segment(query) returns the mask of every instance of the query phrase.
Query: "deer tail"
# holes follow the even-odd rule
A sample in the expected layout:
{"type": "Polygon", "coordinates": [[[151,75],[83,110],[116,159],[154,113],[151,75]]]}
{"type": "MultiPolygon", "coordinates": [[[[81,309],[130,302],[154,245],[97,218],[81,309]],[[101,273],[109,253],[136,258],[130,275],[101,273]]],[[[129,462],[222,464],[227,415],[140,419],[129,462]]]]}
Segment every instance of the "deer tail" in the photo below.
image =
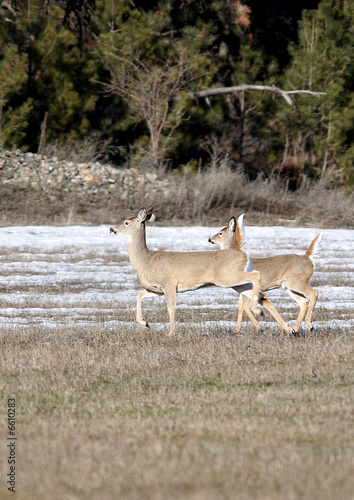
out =
{"type": "Polygon", "coordinates": [[[245,242],[245,230],[244,223],[243,219],[245,214],[243,214],[238,217],[236,227],[236,242],[235,247],[240,250],[242,250],[245,242]]]}
{"type": "Polygon", "coordinates": [[[323,233],[321,232],[312,242],[309,246],[304,256],[312,260],[313,258],[317,256],[323,237],[323,233]]]}

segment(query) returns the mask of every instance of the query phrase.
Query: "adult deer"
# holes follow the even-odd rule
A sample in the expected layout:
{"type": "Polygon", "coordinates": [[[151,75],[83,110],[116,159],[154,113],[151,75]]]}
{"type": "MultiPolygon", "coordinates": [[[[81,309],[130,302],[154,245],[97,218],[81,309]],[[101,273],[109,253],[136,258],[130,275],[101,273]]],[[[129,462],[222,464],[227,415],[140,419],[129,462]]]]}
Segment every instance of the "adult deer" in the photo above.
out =
{"type": "Polygon", "coordinates": [[[153,209],[147,210],[143,208],[138,211],[138,216],[127,219],[110,229],[112,233],[123,235],[129,238],[129,257],[132,264],[144,289],[138,293],[136,319],[139,324],[148,327],[148,322],[142,317],[141,302],[144,297],[160,295],[165,295],[170,319],[169,335],[174,335],[174,321],[176,298],[176,293],[194,290],[201,287],[212,286],[228,287],[246,295],[248,299],[243,308],[256,329],[260,331],[260,325],[251,312],[260,313],[257,307],[260,285],[260,276],[258,271],[249,271],[249,261],[247,253],[243,250],[227,250],[195,252],[182,252],[152,251],[147,248],[146,241],[145,222],[151,218],[153,209]]]}
{"type": "MultiPolygon", "coordinates": [[[[299,305],[300,309],[293,329],[293,333],[297,333],[303,320],[310,330],[314,330],[311,318],[318,296],[318,291],[310,286],[309,283],[314,271],[314,265],[313,258],[317,253],[323,237],[323,233],[320,233],[312,242],[303,256],[292,254],[285,254],[268,258],[252,259],[254,269],[260,271],[261,277],[261,292],[265,292],[277,288],[283,288],[299,305]]],[[[229,224],[215,235],[209,239],[209,242],[220,245],[222,249],[233,249],[242,250],[244,243],[244,237],[243,214],[238,219],[237,224],[234,216],[229,220],[229,224]]],[[[241,324],[244,304],[248,300],[241,295],[239,305],[237,324],[239,329],[241,324]]],[[[268,298],[260,294],[262,304],[273,313],[269,307],[274,308],[268,298]]]]}

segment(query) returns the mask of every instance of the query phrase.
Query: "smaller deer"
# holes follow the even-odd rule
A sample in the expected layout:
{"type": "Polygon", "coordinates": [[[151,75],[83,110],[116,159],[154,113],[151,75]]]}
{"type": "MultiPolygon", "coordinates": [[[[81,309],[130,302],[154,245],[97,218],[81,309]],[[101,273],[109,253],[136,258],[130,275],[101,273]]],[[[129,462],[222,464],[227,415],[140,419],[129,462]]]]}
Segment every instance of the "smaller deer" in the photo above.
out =
{"type": "Polygon", "coordinates": [[[245,312],[250,318],[255,328],[260,331],[260,325],[251,312],[259,313],[258,302],[260,283],[260,274],[256,271],[248,272],[249,264],[248,256],[244,250],[227,250],[196,252],[179,252],[153,251],[149,250],[146,244],[145,222],[152,217],[152,209],[148,210],[141,208],[136,217],[130,218],[115,226],[111,227],[110,231],[128,237],[129,241],[129,256],[130,260],[144,289],[137,294],[137,310],[136,319],[139,324],[148,327],[148,322],[142,317],[141,302],[144,297],[160,295],[165,295],[170,319],[169,335],[174,335],[174,321],[176,298],[176,293],[188,291],[207,286],[216,286],[232,288],[240,293],[246,294],[248,301],[244,305],[245,312]]]}
{"type": "MultiPolygon", "coordinates": [[[[312,242],[303,256],[292,254],[285,254],[268,258],[252,259],[253,268],[261,272],[261,286],[260,303],[265,306],[280,323],[273,313],[273,309],[276,311],[269,299],[261,293],[278,288],[284,289],[299,305],[300,309],[294,326],[292,332],[297,334],[303,319],[311,332],[314,328],[311,319],[313,310],[316,304],[318,295],[318,291],[309,285],[309,281],[313,275],[315,266],[314,265],[313,259],[317,253],[323,237],[322,231],[312,242]]],[[[243,220],[244,214],[238,218],[237,224],[234,217],[230,218],[228,226],[224,228],[215,235],[209,239],[209,242],[220,245],[222,249],[234,248],[240,250],[244,244],[244,229],[243,220]]],[[[241,294],[240,298],[238,316],[236,328],[240,328],[244,303],[248,299],[241,294]]]]}

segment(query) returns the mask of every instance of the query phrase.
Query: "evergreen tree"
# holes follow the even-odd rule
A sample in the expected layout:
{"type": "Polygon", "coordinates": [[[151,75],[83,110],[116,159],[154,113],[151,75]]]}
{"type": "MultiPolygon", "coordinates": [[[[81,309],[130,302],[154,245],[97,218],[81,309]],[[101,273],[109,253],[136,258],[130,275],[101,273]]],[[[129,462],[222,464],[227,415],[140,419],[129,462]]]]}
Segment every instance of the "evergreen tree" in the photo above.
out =
{"type": "Polygon", "coordinates": [[[63,21],[65,14],[64,10],[58,6],[34,0],[27,2],[19,0],[15,4],[17,8],[9,11],[7,16],[1,18],[2,24],[0,39],[0,67],[6,71],[0,88],[1,96],[1,142],[8,147],[17,146],[34,150],[38,148],[41,124],[48,111],[47,129],[46,134],[48,139],[63,140],[69,136],[82,136],[88,132],[90,124],[88,116],[94,109],[97,98],[97,88],[92,82],[96,70],[88,48],[84,51],[80,50],[78,38],[75,33],[64,28],[63,21]]]}
{"type": "Polygon", "coordinates": [[[280,6],[277,1],[239,0],[190,0],[137,0],[133,3],[125,0],[30,0],[9,0],[0,5],[0,141],[4,146],[38,150],[42,120],[47,116],[45,137],[59,142],[83,137],[92,130],[100,130],[106,139],[111,138],[128,151],[155,148],[153,156],[162,162],[168,157],[176,166],[191,161],[195,166],[206,156],[202,143],[212,135],[230,150],[233,159],[255,167],[255,176],[260,169],[287,168],[313,175],[332,172],[341,182],[353,177],[352,167],[354,155],[352,117],[354,109],[353,3],[342,0],[321,0],[317,10],[305,11],[296,33],[296,20],[303,5],[316,7],[319,0],[301,1],[296,7],[280,6]],[[178,98],[167,91],[160,101],[167,114],[162,126],[157,126],[131,97],[155,75],[155,85],[159,80],[158,75],[171,75],[170,88],[173,88],[173,68],[183,68],[183,84],[175,88],[178,98]],[[194,92],[209,88],[236,85],[242,83],[274,85],[287,89],[310,89],[327,92],[326,97],[294,96],[296,106],[292,109],[279,98],[254,91],[231,96],[219,95],[207,100],[194,101],[191,96],[194,92]],[[103,83],[115,86],[124,91],[105,95],[103,83]],[[146,69],[145,75],[132,72],[133,66],[146,69]],[[181,109],[186,112],[181,121],[181,109]]]}
{"type": "MultiPolygon", "coordinates": [[[[252,37],[247,35],[250,25],[250,9],[237,0],[233,2],[218,1],[207,3],[203,1],[185,2],[135,2],[135,8],[123,1],[105,3],[107,2],[97,1],[96,16],[97,27],[100,34],[100,50],[115,83],[122,77],[133,59],[139,60],[147,67],[175,65],[177,61],[189,61],[186,65],[186,78],[189,90],[194,91],[222,84],[230,84],[239,78],[248,79],[260,79],[264,68],[261,50],[252,48],[252,37]]],[[[204,153],[199,146],[205,138],[212,134],[227,136],[225,124],[229,121],[230,102],[222,96],[213,99],[213,107],[207,107],[204,102],[195,103],[185,95],[180,95],[188,112],[188,120],[182,121],[179,128],[174,131],[174,153],[170,151],[170,156],[178,158],[178,162],[191,157],[198,159],[204,153]]],[[[147,131],[138,113],[118,96],[114,105],[121,115],[114,126],[116,133],[122,137],[122,132],[142,143],[147,131]]],[[[229,127],[230,132],[236,130],[232,121],[229,127]]],[[[175,110],[177,100],[171,108],[171,113],[175,110]]]]}
{"type": "Polygon", "coordinates": [[[348,176],[352,175],[353,153],[351,147],[353,136],[352,118],[353,114],[354,67],[353,63],[354,33],[354,7],[352,3],[341,0],[323,0],[319,5],[318,11],[305,11],[299,30],[299,43],[291,46],[292,63],[285,75],[284,87],[288,89],[308,89],[327,92],[326,96],[316,99],[305,96],[296,97],[296,106],[292,109],[280,105],[276,134],[277,140],[283,141],[283,153],[281,166],[305,172],[309,175],[319,175],[329,173],[344,181],[343,172],[348,176]]]}
{"type": "Polygon", "coordinates": [[[32,100],[20,101],[16,106],[16,111],[8,102],[11,96],[15,96],[19,94],[26,81],[26,59],[24,55],[19,53],[13,46],[5,47],[0,58],[0,72],[1,76],[0,83],[0,144],[20,144],[25,135],[28,124],[28,119],[33,108],[32,100]]]}

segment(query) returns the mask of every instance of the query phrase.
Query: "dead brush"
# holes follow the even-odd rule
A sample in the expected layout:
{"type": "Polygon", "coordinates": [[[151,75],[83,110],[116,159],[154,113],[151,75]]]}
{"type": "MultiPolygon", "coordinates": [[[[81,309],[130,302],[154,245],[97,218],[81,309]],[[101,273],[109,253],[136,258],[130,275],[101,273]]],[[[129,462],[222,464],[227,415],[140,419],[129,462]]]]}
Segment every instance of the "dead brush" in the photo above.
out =
{"type": "MultiPolygon", "coordinates": [[[[154,328],[148,331],[135,324],[135,297],[139,283],[128,275],[128,256],[119,255],[117,248],[96,254],[85,244],[84,261],[75,257],[71,243],[67,245],[64,263],[60,252],[34,253],[33,258],[43,263],[43,276],[36,274],[36,267],[30,268],[31,256],[28,251],[14,255],[4,251],[1,256],[0,389],[1,436],[4,447],[3,471],[6,475],[7,412],[8,398],[15,398],[19,481],[16,490],[17,500],[46,500],[50,497],[101,500],[161,500],[181,498],[188,500],[217,500],[223,498],[266,499],[351,499],[353,488],[353,365],[351,260],[347,257],[350,241],[331,240],[328,231],[327,248],[330,253],[326,262],[320,260],[313,284],[321,288],[315,312],[316,332],[310,333],[304,330],[299,337],[285,334],[266,316],[264,333],[255,332],[248,321],[239,335],[232,334],[234,297],[230,290],[206,297],[206,290],[194,294],[191,303],[182,293],[176,307],[177,336],[168,338],[164,335],[168,314],[163,299],[145,299],[154,328]],[[48,275],[45,260],[55,273],[65,267],[65,273],[48,275]],[[13,282],[6,266],[16,269],[13,282]]],[[[294,317],[297,308],[291,299],[274,291],[268,294],[287,320],[294,317]]],[[[14,497],[3,480],[0,486],[0,497],[6,500],[14,497]]]]}
{"type": "Polygon", "coordinates": [[[352,360],[352,341],[349,333],[327,329],[306,339],[275,335],[259,335],[248,331],[237,336],[226,335],[217,328],[208,336],[198,335],[199,327],[182,329],[180,338],[169,339],[126,327],[107,328],[103,323],[90,328],[74,327],[51,330],[43,326],[14,331],[0,327],[2,399],[2,409],[9,394],[16,399],[21,457],[18,465],[22,478],[16,495],[20,498],[46,500],[49,491],[55,491],[58,497],[73,496],[80,499],[140,498],[157,499],[180,497],[202,499],[232,498],[236,489],[245,498],[251,498],[250,491],[260,491],[263,497],[276,498],[285,494],[309,500],[313,498],[349,498],[352,490],[351,458],[352,430],[351,408],[352,360]]]}

